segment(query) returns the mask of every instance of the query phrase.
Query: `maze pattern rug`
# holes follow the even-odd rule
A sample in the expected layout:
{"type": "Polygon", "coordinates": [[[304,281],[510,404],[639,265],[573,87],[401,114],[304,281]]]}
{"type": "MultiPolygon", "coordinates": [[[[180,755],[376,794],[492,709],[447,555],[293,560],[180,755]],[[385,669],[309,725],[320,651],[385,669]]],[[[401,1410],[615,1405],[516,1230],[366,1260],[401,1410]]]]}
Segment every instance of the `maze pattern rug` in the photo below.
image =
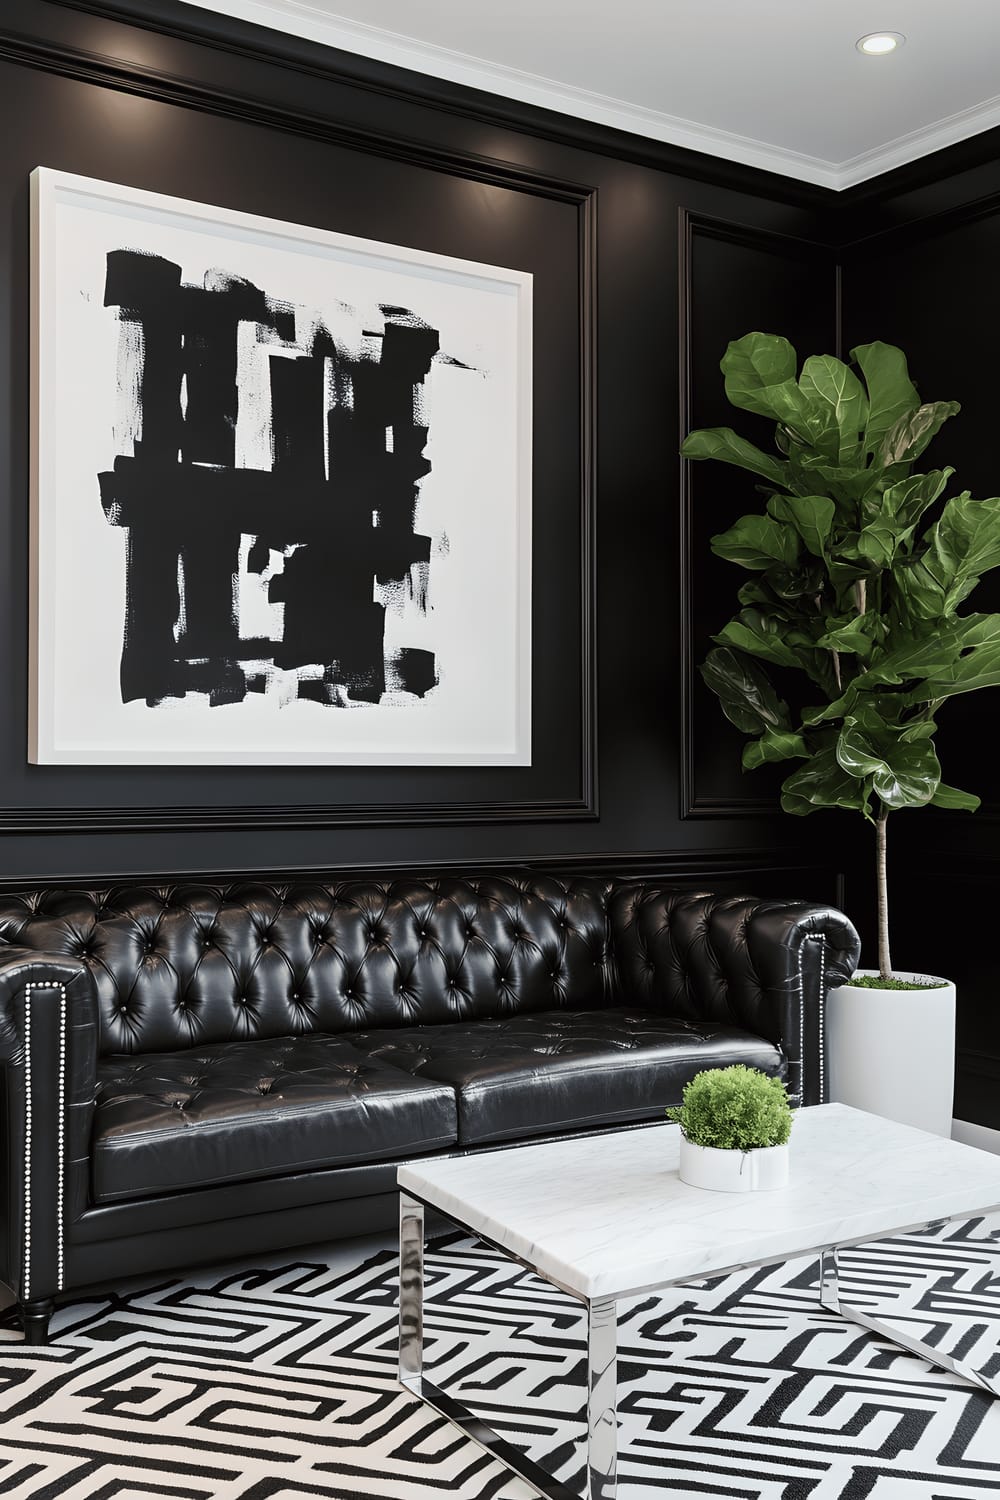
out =
{"type": "MultiPolygon", "coordinates": [[[[331,1267],[317,1250],[279,1262],[148,1280],[60,1307],[49,1348],[26,1350],[9,1314],[0,1331],[0,1496],[18,1500],[296,1500],[303,1496],[381,1500],[530,1500],[532,1492],[395,1385],[396,1255],[369,1247],[366,1256],[331,1267]]],[[[621,1317],[620,1396],[623,1496],[747,1500],[1000,1500],[1000,1401],[818,1307],[816,1262],[799,1261],[713,1279],[627,1304],[621,1317]]],[[[578,1304],[457,1233],[436,1242],[429,1259],[428,1366],[435,1379],[565,1477],[580,1483],[583,1328],[578,1304]]],[[[1000,1373],[1000,1221],[979,1220],[852,1251],[843,1258],[844,1289],[852,1299],[976,1366],[1000,1373]]]]}

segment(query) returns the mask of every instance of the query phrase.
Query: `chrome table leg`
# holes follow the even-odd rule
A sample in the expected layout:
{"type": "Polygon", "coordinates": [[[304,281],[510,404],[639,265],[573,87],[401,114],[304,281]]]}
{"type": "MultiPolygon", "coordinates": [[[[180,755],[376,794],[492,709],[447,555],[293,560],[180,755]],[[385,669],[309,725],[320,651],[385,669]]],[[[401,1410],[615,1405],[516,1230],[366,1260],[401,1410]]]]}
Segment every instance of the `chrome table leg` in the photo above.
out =
{"type": "Polygon", "coordinates": [[[613,1299],[591,1302],[588,1311],[588,1477],[587,1500],[614,1500],[617,1492],[617,1459],[618,1437],[617,1406],[617,1305],[613,1299]]]}
{"type": "Polygon", "coordinates": [[[915,1354],[930,1364],[942,1368],[995,1395],[1000,1396],[1000,1375],[975,1368],[970,1364],[953,1358],[927,1343],[905,1332],[890,1322],[882,1320],[853,1305],[843,1297],[838,1271],[837,1248],[824,1250],[820,1258],[820,1302],[823,1307],[864,1328],[909,1353],[915,1354]]]}
{"type": "Polygon", "coordinates": [[[836,1253],[836,1249],[827,1249],[821,1252],[819,1261],[820,1283],[820,1303],[827,1310],[837,1313],[841,1311],[836,1253]]]}
{"type": "Polygon", "coordinates": [[[545,1500],[616,1500],[617,1419],[616,1414],[616,1303],[598,1302],[589,1308],[587,1483],[583,1496],[548,1473],[478,1417],[476,1413],[428,1379],[423,1370],[424,1205],[401,1192],[400,1203],[399,1381],[403,1386],[513,1472],[534,1487],[545,1500]]]}
{"type": "Polygon", "coordinates": [[[399,1380],[419,1393],[423,1364],[424,1231],[424,1209],[422,1204],[400,1193],[399,1380]]]}

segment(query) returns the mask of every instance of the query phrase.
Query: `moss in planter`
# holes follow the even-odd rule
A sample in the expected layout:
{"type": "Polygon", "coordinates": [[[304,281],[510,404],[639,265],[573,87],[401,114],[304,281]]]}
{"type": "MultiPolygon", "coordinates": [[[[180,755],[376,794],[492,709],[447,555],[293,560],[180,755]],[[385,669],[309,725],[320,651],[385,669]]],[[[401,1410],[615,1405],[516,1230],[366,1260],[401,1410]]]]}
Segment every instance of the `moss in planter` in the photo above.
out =
{"type": "Polygon", "coordinates": [[[940,981],[926,982],[913,982],[891,976],[886,978],[874,975],[867,976],[855,976],[849,982],[850,987],[899,991],[926,990],[948,987],[946,983],[940,981]]]}
{"type": "Polygon", "coordinates": [[[694,1144],[706,1147],[746,1151],[781,1145],[788,1141],[793,1118],[785,1085],[779,1080],[742,1064],[700,1072],[684,1087],[681,1106],[666,1109],[667,1117],[679,1123],[686,1138],[694,1144]]]}

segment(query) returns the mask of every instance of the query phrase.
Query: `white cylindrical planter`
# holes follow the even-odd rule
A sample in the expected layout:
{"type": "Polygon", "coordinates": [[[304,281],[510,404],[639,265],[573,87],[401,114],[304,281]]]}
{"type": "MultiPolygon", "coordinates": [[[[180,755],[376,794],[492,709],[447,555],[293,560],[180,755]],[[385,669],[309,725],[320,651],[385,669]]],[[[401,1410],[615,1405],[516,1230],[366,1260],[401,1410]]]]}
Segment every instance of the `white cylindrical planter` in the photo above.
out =
{"type": "Polygon", "coordinates": [[[830,1099],[944,1136],[951,1136],[953,1110],[956,991],[953,982],[921,974],[898,973],[895,977],[912,982],[925,982],[936,986],[928,989],[894,990],[843,985],[830,990],[827,1009],[827,1056],[830,1099]]]}
{"type": "Polygon", "coordinates": [[[787,1185],[789,1176],[789,1144],[745,1151],[704,1147],[691,1142],[681,1133],[679,1173],[682,1180],[690,1185],[716,1191],[739,1193],[783,1188],[787,1185]]]}

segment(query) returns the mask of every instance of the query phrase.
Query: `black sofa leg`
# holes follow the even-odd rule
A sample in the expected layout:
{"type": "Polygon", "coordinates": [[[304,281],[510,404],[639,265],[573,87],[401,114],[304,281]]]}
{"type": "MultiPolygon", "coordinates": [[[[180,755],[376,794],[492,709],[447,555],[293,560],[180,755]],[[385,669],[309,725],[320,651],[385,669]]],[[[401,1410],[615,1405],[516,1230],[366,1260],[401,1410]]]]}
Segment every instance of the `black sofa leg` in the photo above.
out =
{"type": "Polygon", "coordinates": [[[47,1345],[49,1338],[49,1323],[55,1304],[52,1298],[23,1302],[21,1309],[22,1322],[26,1344],[33,1346],[47,1345]]]}

